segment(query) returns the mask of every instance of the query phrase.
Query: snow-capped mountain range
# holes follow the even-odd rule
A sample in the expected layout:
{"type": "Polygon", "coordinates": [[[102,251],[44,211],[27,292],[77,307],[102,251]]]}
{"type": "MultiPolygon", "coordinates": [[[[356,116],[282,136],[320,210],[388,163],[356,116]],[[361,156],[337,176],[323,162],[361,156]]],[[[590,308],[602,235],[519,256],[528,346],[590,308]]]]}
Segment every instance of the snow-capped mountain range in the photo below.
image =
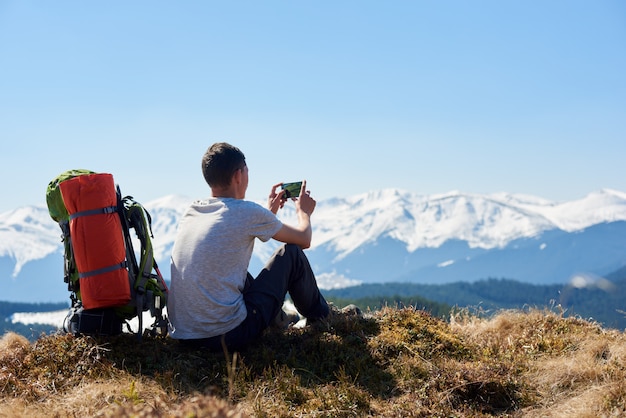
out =
{"type": "MultiPolygon", "coordinates": [[[[428,283],[475,280],[493,277],[502,277],[535,283],[564,283],[576,276],[594,277],[609,273],[626,264],[626,193],[607,189],[594,192],[579,200],[564,202],[554,202],[531,196],[505,193],[481,195],[456,192],[426,196],[394,189],[387,189],[343,198],[334,198],[318,202],[313,218],[314,231],[312,247],[306,251],[322,288],[329,288],[367,282],[406,281],[428,283]]],[[[2,300],[40,302],[68,300],[68,293],[62,278],[62,245],[59,226],[50,217],[44,205],[24,207],[0,214],[0,278],[3,282],[2,300]]],[[[169,256],[175,237],[177,222],[193,199],[178,196],[167,196],[144,204],[153,220],[155,255],[165,277],[169,278],[169,256]]],[[[257,241],[250,271],[257,272],[278,244],[257,241]]],[[[295,212],[289,203],[278,215],[285,221],[294,221],[295,212]]]]}

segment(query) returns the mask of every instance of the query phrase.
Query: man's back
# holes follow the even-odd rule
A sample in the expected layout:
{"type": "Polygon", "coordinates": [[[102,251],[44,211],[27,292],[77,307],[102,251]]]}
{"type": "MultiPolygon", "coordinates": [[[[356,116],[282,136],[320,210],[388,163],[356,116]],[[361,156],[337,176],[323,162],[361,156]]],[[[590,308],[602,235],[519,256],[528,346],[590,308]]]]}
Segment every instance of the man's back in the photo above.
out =
{"type": "Polygon", "coordinates": [[[211,198],[205,201],[197,202],[190,207],[181,220],[176,240],[172,251],[171,270],[171,294],[169,304],[169,314],[172,325],[171,334],[173,338],[206,338],[225,333],[238,325],[246,316],[246,310],[242,295],[255,237],[267,242],[283,225],[270,211],[252,202],[231,198],[211,198]]]}

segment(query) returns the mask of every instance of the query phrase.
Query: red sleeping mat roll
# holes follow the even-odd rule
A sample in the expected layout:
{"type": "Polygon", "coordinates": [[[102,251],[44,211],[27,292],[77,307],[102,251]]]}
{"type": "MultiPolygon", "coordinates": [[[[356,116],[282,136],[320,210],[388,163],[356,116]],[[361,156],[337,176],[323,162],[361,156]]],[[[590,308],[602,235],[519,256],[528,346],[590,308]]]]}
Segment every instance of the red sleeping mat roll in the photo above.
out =
{"type": "Polygon", "coordinates": [[[112,174],[98,173],[78,176],[64,181],[59,185],[65,206],[70,216],[70,233],[73,252],[79,275],[81,298],[85,309],[90,309],[123,305],[129,302],[131,297],[128,273],[124,264],[126,254],[121,223],[118,213],[114,210],[117,204],[116,190],[112,174]]]}

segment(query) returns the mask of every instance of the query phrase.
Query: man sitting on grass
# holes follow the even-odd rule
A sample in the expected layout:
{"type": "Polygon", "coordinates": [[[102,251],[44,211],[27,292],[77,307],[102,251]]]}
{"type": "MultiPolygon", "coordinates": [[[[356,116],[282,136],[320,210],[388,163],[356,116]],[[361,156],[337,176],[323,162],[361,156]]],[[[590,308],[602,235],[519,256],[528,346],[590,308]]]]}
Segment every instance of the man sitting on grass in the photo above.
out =
{"type": "Polygon", "coordinates": [[[302,183],[299,196],[294,200],[298,224],[293,226],[282,223],[275,215],[284,204],[284,190],[277,191],[281,183],[272,186],[268,201],[268,209],[244,199],[248,185],[248,169],[244,155],[239,149],[227,143],[214,143],[205,153],[202,160],[202,173],[211,190],[210,198],[192,203],[181,219],[171,258],[171,285],[168,306],[171,336],[190,346],[219,350],[224,346],[231,350],[241,349],[260,335],[275,319],[284,315],[282,308],[287,292],[300,314],[309,320],[325,319],[330,313],[329,306],[320,292],[313,272],[303,250],[310,246],[312,234],[311,219],[316,203],[306,188],[306,181],[302,183]],[[254,279],[247,271],[256,237],[264,242],[272,238],[285,244],[278,248],[262,271],[254,279]]]}

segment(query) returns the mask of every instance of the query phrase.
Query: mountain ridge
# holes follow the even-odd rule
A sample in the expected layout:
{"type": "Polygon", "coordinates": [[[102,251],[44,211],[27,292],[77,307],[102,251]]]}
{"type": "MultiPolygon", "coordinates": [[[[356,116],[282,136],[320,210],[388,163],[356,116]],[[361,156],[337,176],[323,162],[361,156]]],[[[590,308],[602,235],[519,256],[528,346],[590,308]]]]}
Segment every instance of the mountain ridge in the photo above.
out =
{"type": "MultiPolygon", "coordinates": [[[[329,289],[342,283],[379,282],[395,280],[427,282],[458,280],[475,280],[481,277],[500,277],[510,271],[519,272],[519,277],[509,277],[525,281],[567,281],[578,266],[568,269],[559,264],[576,258],[597,260],[598,270],[592,274],[602,274],[604,268],[626,266],[626,259],[615,259],[626,246],[625,238],[618,236],[626,219],[626,193],[610,189],[595,191],[580,199],[566,202],[555,202],[530,195],[498,193],[484,195],[454,191],[429,196],[397,189],[383,189],[346,197],[338,197],[319,201],[313,216],[313,242],[307,253],[318,276],[329,289]],[[528,263],[549,263],[553,276],[537,275],[537,270],[514,257],[529,256],[528,263]],[[585,239],[601,243],[597,249],[584,245],[585,239]],[[611,224],[600,231],[591,227],[601,224],[611,224]],[[504,266],[504,260],[510,260],[510,266],[504,266]],[[465,272],[473,272],[470,278],[465,272]]],[[[18,280],[26,287],[37,286],[39,276],[54,276],[56,280],[62,280],[62,245],[60,228],[50,217],[44,205],[22,207],[0,214],[0,277],[16,285],[18,280]]],[[[178,221],[193,199],[178,195],[168,195],[144,203],[153,220],[155,256],[165,276],[169,276],[169,256],[174,241],[178,221]]],[[[267,243],[257,242],[250,268],[253,273],[261,268],[264,262],[279,244],[271,240],[267,243]]],[[[284,222],[295,222],[295,209],[289,202],[278,215],[284,222]]],[[[580,267],[589,267],[580,260],[580,267]]]]}

